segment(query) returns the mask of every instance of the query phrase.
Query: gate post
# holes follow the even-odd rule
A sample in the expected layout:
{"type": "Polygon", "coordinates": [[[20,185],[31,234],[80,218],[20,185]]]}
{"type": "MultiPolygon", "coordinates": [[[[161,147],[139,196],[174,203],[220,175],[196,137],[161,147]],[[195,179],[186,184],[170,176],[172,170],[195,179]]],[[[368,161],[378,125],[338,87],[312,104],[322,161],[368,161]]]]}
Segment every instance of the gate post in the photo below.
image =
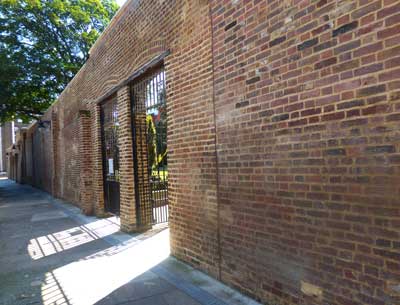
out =
{"type": "Polygon", "coordinates": [[[100,110],[100,106],[95,103],[91,109],[91,121],[92,125],[91,128],[93,143],[92,157],[93,169],[93,182],[94,208],[94,212],[97,217],[104,217],[105,215],[104,193],[103,176],[102,144],[101,135],[101,127],[100,110]]]}
{"type": "Polygon", "coordinates": [[[146,122],[146,109],[144,107],[138,111],[139,106],[135,111],[133,117],[135,129],[133,136],[135,140],[135,152],[134,150],[135,158],[135,189],[139,191],[136,195],[136,207],[138,215],[138,221],[143,229],[151,228],[153,220],[152,217],[153,210],[151,204],[151,197],[148,155],[148,150],[146,134],[147,123],[146,122]]]}
{"type": "Polygon", "coordinates": [[[80,202],[82,211],[86,215],[93,215],[93,189],[92,191],[93,183],[92,159],[91,124],[91,120],[90,111],[86,110],[79,110],[79,147],[80,169],[80,202]]]}
{"type": "Polygon", "coordinates": [[[119,121],[119,130],[118,143],[120,151],[119,150],[120,172],[120,208],[121,230],[128,232],[140,231],[146,229],[138,225],[135,197],[134,178],[134,163],[133,154],[132,131],[131,111],[130,94],[129,86],[125,86],[120,89],[117,94],[117,102],[119,121]]]}

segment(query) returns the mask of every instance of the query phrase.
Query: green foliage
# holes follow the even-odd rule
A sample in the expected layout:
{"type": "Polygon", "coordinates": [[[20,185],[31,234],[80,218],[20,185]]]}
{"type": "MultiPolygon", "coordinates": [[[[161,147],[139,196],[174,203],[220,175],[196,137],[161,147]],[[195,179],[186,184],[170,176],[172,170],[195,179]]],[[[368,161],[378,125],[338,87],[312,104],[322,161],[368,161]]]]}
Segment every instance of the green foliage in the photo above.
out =
{"type": "MultiPolygon", "coordinates": [[[[157,137],[157,151],[158,155],[157,160],[157,166],[161,167],[159,166],[165,167],[167,164],[167,138],[166,134],[167,130],[167,112],[164,103],[164,106],[159,106],[158,110],[160,115],[159,114],[159,118],[155,123],[155,127],[156,131],[161,134],[157,137]]],[[[164,94],[164,92],[161,93],[164,94]]]]}
{"type": "Polygon", "coordinates": [[[40,116],[58,96],[88,58],[90,48],[107,25],[118,8],[115,0],[0,0],[0,123],[15,118],[21,118],[25,121],[40,116]]]}
{"type": "Polygon", "coordinates": [[[152,116],[148,114],[146,117],[147,135],[148,156],[148,160],[149,168],[153,168],[156,166],[157,162],[157,145],[156,138],[157,138],[155,125],[154,124],[152,116]]]}

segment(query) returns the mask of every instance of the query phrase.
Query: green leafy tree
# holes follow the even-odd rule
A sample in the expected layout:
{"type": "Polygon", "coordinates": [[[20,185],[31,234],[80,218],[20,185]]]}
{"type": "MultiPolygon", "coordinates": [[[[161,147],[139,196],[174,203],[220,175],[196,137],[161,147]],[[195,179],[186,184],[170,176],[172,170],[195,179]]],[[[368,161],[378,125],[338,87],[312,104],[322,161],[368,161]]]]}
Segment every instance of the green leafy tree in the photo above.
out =
{"type": "Polygon", "coordinates": [[[88,58],[90,48],[107,25],[119,7],[114,0],[0,0],[0,123],[15,118],[19,118],[26,121],[41,115],[58,96],[88,58]]]}

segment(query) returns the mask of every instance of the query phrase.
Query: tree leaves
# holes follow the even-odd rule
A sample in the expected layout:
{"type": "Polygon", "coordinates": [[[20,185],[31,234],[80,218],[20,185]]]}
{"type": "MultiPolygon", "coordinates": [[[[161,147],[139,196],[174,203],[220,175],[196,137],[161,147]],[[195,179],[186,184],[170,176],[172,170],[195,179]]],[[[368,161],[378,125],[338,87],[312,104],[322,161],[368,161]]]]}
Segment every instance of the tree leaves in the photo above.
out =
{"type": "Polygon", "coordinates": [[[88,58],[90,48],[107,25],[119,7],[114,0],[0,0],[0,122],[20,118],[26,121],[39,116],[45,111],[58,96],[88,58]]]}

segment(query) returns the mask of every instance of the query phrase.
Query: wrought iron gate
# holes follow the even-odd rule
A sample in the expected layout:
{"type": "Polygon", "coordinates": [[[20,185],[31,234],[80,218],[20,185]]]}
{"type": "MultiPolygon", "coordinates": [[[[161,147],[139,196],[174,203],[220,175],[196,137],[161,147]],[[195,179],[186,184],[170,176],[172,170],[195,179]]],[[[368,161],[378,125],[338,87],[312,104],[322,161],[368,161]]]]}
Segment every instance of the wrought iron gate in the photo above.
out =
{"type": "Polygon", "coordinates": [[[119,214],[120,208],[120,196],[119,173],[119,158],[118,135],[118,131],[119,125],[118,121],[117,100],[115,97],[101,104],[101,120],[103,165],[104,191],[105,207],[106,211],[117,214],[119,214]]]}
{"type": "Polygon", "coordinates": [[[139,223],[144,224],[168,222],[168,173],[167,150],[167,119],[166,104],[165,73],[163,68],[159,68],[151,71],[138,81],[133,84],[131,88],[132,104],[132,124],[134,148],[135,182],[135,192],[139,223]]]}

